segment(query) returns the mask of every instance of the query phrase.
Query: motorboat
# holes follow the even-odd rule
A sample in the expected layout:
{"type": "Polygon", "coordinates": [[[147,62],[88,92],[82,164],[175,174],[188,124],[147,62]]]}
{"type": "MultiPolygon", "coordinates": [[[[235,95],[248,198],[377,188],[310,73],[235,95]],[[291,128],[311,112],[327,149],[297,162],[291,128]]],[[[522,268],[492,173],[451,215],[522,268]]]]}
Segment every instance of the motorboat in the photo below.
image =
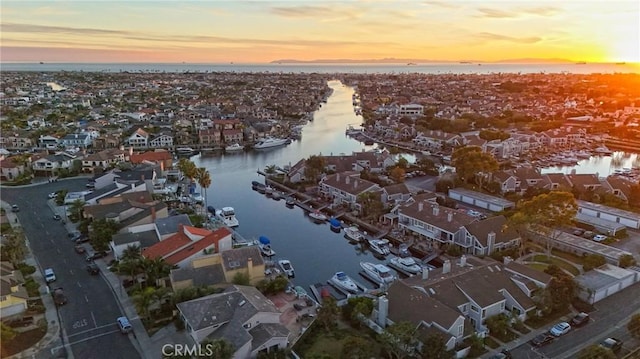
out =
{"type": "Polygon", "coordinates": [[[382,264],[376,264],[369,262],[360,262],[360,266],[364,271],[366,276],[378,284],[385,285],[393,282],[396,278],[392,273],[390,268],[382,264]]]}
{"type": "Polygon", "coordinates": [[[252,181],[252,189],[264,194],[266,191],[266,186],[263,184],[256,181],[252,181]]]}
{"type": "Polygon", "coordinates": [[[282,271],[289,277],[294,277],[295,275],[294,270],[292,266],[290,261],[286,259],[280,259],[282,260],[278,260],[278,264],[282,271]]]}
{"type": "Polygon", "coordinates": [[[359,242],[363,240],[364,236],[355,225],[344,229],[345,235],[348,239],[357,242],[359,242]]]}
{"type": "Polygon", "coordinates": [[[216,216],[221,219],[226,226],[231,227],[235,227],[239,226],[239,222],[235,216],[235,212],[233,207],[224,207],[221,209],[216,211],[216,216]]]}
{"type": "Polygon", "coordinates": [[[291,141],[287,139],[275,138],[269,137],[260,141],[254,145],[254,149],[263,149],[281,146],[290,143],[291,141]]]}
{"type": "Polygon", "coordinates": [[[309,217],[318,222],[323,222],[327,220],[329,218],[318,210],[315,210],[309,213],[309,217]]]}
{"type": "Polygon", "coordinates": [[[240,143],[235,143],[225,147],[225,152],[236,152],[244,150],[244,146],[239,144],[240,143]]]}
{"type": "Polygon", "coordinates": [[[295,199],[292,197],[287,197],[286,200],[286,206],[291,207],[293,207],[295,204],[295,199]]]}
{"type": "Polygon", "coordinates": [[[277,200],[275,201],[279,201],[282,197],[282,194],[280,192],[276,191],[275,190],[272,194],[272,199],[277,200]]]}
{"type": "Polygon", "coordinates": [[[209,205],[208,207],[207,205],[207,210],[210,214],[214,215],[216,214],[216,210],[213,206],[209,205]]]}
{"type": "Polygon", "coordinates": [[[197,203],[203,203],[204,201],[204,197],[199,193],[193,193],[191,196],[194,202],[197,203]]]}
{"type": "Polygon", "coordinates": [[[331,278],[329,282],[334,285],[340,289],[344,290],[351,293],[355,293],[359,291],[359,289],[353,280],[347,275],[341,271],[335,273],[335,275],[331,278]]]}
{"type": "Polygon", "coordinates": [[[610,150],[605,146],[600,146],[595,149],[595,152],[599,154],[610,154],[613,152],[610,150]]]}
{"type": "Polygon", "coordinates": [[[260,236],[258,240],[258,245],[263,256],[265,256],[270,257],[275,255],[277,253],[271,248],[270,243],[270,239],[265,236],[260,236]]]}
{"type": "Polygon", "coordinates": [[[400,270],[401,271],[406,272],[410,274],[418,274],[422,272],[422,267],[416,262],[414,258],[410,257],[400,258],[402,257],[394,257],[389,259],[388,264],[392,267],[400,270]]]}
{"type": "Polygon", "coordinates": [[[371,249],[373,252],[383,256],[390,254],[390,250],[388,246],[388,241],[380,239],[373,239],[369,241],[369,245],[371,249]]]}
{"type": "Polygon", "coordinates": [[[336,218],[332,218],[329,220],[330,228],[331,230],[337,233],[338,233],[341,231],[342,227],[342,225],[341,221],[336,218]]]}
{"type": "Polygon", "coordinates": [[[275,190],[273,187],[269,186],[265,186],[264,191],[264,193],[268,196],[274,195],[273,194],[275,190]]]}
{"type": "Polygon", "coordinates": [[[189,156],[194,154],[195,152],[195,150],[193,148],[189,147],[181,147],[176,149],[176,154],[179,156],[189,156]]]}

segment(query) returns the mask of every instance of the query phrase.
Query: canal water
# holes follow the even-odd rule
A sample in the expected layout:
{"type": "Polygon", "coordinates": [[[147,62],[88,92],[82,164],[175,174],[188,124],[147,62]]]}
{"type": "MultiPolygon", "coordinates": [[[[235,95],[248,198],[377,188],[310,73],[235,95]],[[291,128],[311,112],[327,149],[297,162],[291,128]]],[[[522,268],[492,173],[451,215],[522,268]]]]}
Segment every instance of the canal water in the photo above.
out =
{"type": "Polygon", "coordinates": [[[366,285],[366,280],[357,274],[361,271],[359,261],[381,262],[373,256],[366,245],[353,245],[340,233],[332,232],[328,224],[317,224],[311,221],[300,207],[288,208],[284,200],[278,201],[252,190],[251,181],[264,181],[256,170],[264,170],[266,166],[273,165],[281,166],[294,164],[301,159],[312,155],[349,154],[355,151],[370,150],[376,146],[367,146],[346,136],[345,130],[349,124],[360,126],[363,117],[355,115],[352,104],[353,88],[345,86],[340,81],[330,81],[329,86],[333,89],[333,93],[304,128],[301,139],[286,146],[272,149],[214,156],[195,156],[190,159],[199,167],[205,166],[211,173],[212,183],[207,192],[207,203],[217,208],[225,206],[234,207],[240,225],[236,230],[246,239],[256,239],[263,235],[269,238],[276,255],[273,259],[290,259],[297,275],[292,281],[308,290],[311,284],[324,283],[337,271],[342,271],[366,285]]]}
{"type": "MultiPolygon", "coordinates": [[[[329,85],[334,91],[327,101],[314,115],[314,120],[304,127],[301,139],[286,146],[265,150],[210,156],[195,156],[191,158],[198,167],[206,167],[211,173],[212,183],[207,192],[207,203],[217,208],[228,206],[234,207],[240,225],[236,230],[246,239],[256,239],[263,235],[269,238],[276,253],[275,259],[289,259],[294,267],[296,275],[292,282],[307,289],[311,284],[324,283],[337,271],[343,271],[353,278],[369,286],[373,286],[359,275],[361,261],[384,262],[373,256],[366,245],[352,245],[343,235],[331,231],[328,224],[317,224],[311,221],[299,207],[287,208],[284,200],[276,201],[251,189],[251,181],[264,181],[256,172],[272,165],[280,166],[293,165],[301,159],[313,155],[350,154],[355,151],[369,150],[377,146],[367,146],[346,136],[345,131],[348,125],[359,126],[363,118],[354,113],[352,102],[353,88],[345,86],[340,81],[330,81],[329,85]]],[[[574,168],[577,173],[599,173],[600,177],[611,174],[617,169],[637,167],[639,159],[637,154],[616,152],[611,156],[592,157],[572,167],[555,167],[543,169],[543,173],[556,172],[570,173],[574,168]]],[[[412,156],[406,156],[412,162],[412,156]]]]}

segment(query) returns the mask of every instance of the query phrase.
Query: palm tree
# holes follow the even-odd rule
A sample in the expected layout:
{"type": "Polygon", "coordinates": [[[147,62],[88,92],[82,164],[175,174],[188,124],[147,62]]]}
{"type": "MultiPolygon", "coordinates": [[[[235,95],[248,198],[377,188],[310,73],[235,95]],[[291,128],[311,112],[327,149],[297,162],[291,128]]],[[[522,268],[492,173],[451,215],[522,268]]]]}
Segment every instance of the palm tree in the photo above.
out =
{"type": "Polygon", "coordinates": [[[121,257],[123,262],[130,261],[136,261],[141,259],[141,255],[140,248],[138,245],[129,245],[123,252],[121,257]]]}
{"type": "Polygon", "coordinates": [[[177,166],[180,171],[187,177],[191,179],[195,178],[197,169],[194,163],[190,160],[185,158],[181,158],[178,163],[177,166]]]}
{"type": "Polygon", "coordinates": [[[201,187],[205,201],[205,208],[207,205],[207,196],[206,192],[207,188],[211,185],[211,177],[209,172],[205,167],[201,167],[196,170],[195,178],[201,187]]]}
{"type": "Polygon", "coordinates": [[[164,278],[168,276],[173,266],[167,263],[163,258],[160,257],[152,259],[148,258],[143,258],[140,262],[140,267],[147,277],[147,282],[153,285],[157,285],[156,283],[158,279],[164,278]]]}
{"type": "Polygon", "coordinates": [[[149,307],[153,304],[157,297],[155,287],[149,286],[137,292],[132,298],[134,304],[137,310],[141,317],[148,319],[149,317],[149,307]]]}

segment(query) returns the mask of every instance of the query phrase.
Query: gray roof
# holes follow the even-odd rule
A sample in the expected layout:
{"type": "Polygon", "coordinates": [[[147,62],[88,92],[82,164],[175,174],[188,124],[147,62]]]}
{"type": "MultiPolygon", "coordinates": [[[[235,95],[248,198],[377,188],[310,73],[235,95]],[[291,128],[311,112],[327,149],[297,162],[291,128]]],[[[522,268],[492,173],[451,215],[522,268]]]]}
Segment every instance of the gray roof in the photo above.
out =
{"type": "Polygon", "coordinates": [[[170,234],[177,233],[180,224],[187,226],[193,226],[187,214],[179,214],[181,215],[170,216],[163,218],[157,218],[155,222],[156,227],[158,232],[161,236],[170,234]]]}
{"type": "Polygon", "coordinates": [[[495,243],[500,243],[509,242],[520,237],[518,235],[514,230],[510,230],[506,228],[507,220],[503,215],[498,215],[500,216],[491,217],[484,220],[471,223],[466,225],[465,227],[469,233],[476,237],[476,238],[485,248],[487,245],[488,234],[492,232],[495,233],[495,243]]]}
{"type": "Polygon", "coordinates": [[[126,233],[116,234],[111,237],[115,245],[133,244],[137,242],[140,243],[140,247],[141,249],[150,247],[154,244],[159,242],[156,231],[155,230],[151,230],[147,231],[134,233],[126,233]]]}
{"type": "Polygon", "coordinates": [[[500,197],[493,196],[483,193],[462,188],[455,188],[449,190],[449,197],[451,197],[451,192],[481,200],[486,202],[504,207],[514,207],[515,203],[500,197]]]}
{"type": "Polygon", "coordinates": [[[290,332],[286,327],[281,324],[277,323],[263,323],[258,325],[249,331],[249,334],[253,337],[252,344],[252,349],[254,350],[258,348],[264,344],[272,338],[277,337],[282,337],[287,338],[290,332]]]}
{"type": "Polygon", "coordinates": [[[247,267],[248,259],[251,258],[254,266],[263,265],[264,261],[260,251],[257,246],[250,246],[246,247],[238,248],[228,250],[221,252],[222,262],[223,265],[226,270],[234,270],[247,267]]]}
{"type": "MultiPolygon", "coordinates": [[[[112,183],[108,185],[99,189],[97,189],[90,193],[85,195],[85,200],[87,201],[91,200],[95,198],[100,198],[113,191],[118,189],[118,186],[114,183],[112,183]]],[[[126,187],[122,189],[122,190],[126,191],[131,189],[128,187],[126,187]]],[[[120,193],[115,193],[111,195],[113,196],[120,193]]]]}
{"type": "Polygon", "coordinates": [[[210,286],[223,283],[226,281],[223,269],[221,264],[212,265],[196,268],[189,267],[172,270],[170,275],[173,281],[176,282],[192,280],[192,286],[210,286]]]}

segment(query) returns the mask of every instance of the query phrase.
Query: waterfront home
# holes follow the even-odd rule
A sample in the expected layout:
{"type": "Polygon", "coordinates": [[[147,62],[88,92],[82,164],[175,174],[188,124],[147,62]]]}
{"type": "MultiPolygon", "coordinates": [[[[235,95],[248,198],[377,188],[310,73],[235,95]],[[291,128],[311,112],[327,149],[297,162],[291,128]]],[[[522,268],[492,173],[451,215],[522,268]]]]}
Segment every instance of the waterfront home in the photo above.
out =
{"type": "Polygon", "coordinates": [[[515,231],[510,230],[506,227],[507,221],[505,217],[501,215],[468,224],[463,227],[464,231],[464,235],[460,240],[456,240],[455,244],[461,247],[463,253],[467,253],[480,256],[483,255],[490,255],[495,252],[511,248],[515,248],[519,246],[520,242],[520,237],[515,231]]]}
{"type": "Polygon", "coordinates": [[[477,220],[477,218],[471,216],[449,208],[443,207],[437,204],[427,200],[423,200],[402,206],[396,208],[398,219],[398,227],[406,234],[410,234],[437,247],[447,244],[453,244],[457,242],[463,242],[465,234],[463,227],[477,220]]]}
{"type": "Polygon", "coordinates": [[[176,233],[181,229],[180,225],[192,227],[193,226],[188,215],[186,214],[179,214],[177,215],[173,215],[163,218],[157,218],[155,222],[155,228],[161,241],[171,236],[176,233]]]}
{"type": "Polygon", "coordinates": [[[396,205],[404,203],[412,197],[412,193],[409,189],[405,183],[399,183],[397,184],[389,185],[382,188],[382,193],[381,198],[382,202],[388,207],[392,207],[396,205]]]}
{"type": "Polygon", "coordinates": [[[150,135],[146,131],[141,128],[138,128],[125,140],[126,144],[134,148],[139,149],[149,148],[149,141],[150,135]]]}
{"type": "Polygon", "coordinates": [[[160,169],[163,171],[172,168],[173,162],[172,156],[170,152],[163,150],[157,150],[153,151],[147,151],[143,153],[130,154],[130,162],[135,165],[139,164],[148,163],[154,163],[160,165],[160,169]]]}
{"type": "Polygon", "coordinates": [[[379,193],[381,189],[379,185],[370,181],[361,179],[359,173],[355,172],[343,172],[325,176],[319,183],[319,190],[322,196],[332,201],[332,205],[337,206],[342,205],[346,205],[350,208],[360,210],[361,206],[357,201],[358,197],[363,194],[369,192],[379,193]]]}
{"type": "Polygon", "coordinates": [[[581,192],[588,191],[593,191],[597,189],[602,187],[602,184],[596,174],[574,174],[576,173],[567,175],[567,180],[571,183],[571,187],[581,192]]]}
{"type": "Polygon", "coordinates": [[[451,147],[455,147],[463,145],[464,138],[457,134],[449,133],[443,131],[437,130],[430,130],[423,132],[418,133],[416,137],[412,141],[416,144],[420,146],[436,150],[440,150],[446,146],[451,147]]]}
{"type": "Polygon", "coordinates": [[[174,140],[173,136],[167,133],[161,133],[151,136],[148,142],[148,148],[158,148],[169,149],[173,148],[174,144],[174,140]]]}
{"type": "Polygon", "coordinates": [[[235,285],[228,287],[224,292],[195,299],[177,304],[180,319],[184,324],[187,333],[195,344],[208,340],[224,339],[230,343],[235,350],[233,358],[254,358],[263,353],[286,348],[288,344],[289,330],[280,323],[281,314],[275,305],[254,287],[235,285]]]}
{"type": "Polygon", "coordinates": [[[286,180],[292,183],[297,183],[306,181],[306,177],[305,173],[306,167],[306,159],[300,159],[295,165],[291,166],[285,175],[286,176],[286,180]]]}
{"type": "Polygon", "coordinates": [[[82,159],[82,171],[92,173],[96,171],[97,169],[101,170],[105,170],[121,162],[125,162],[128,152],[123,150],[117,149],[108,149],[95,153],[89,154],[82,159]]]}
{"type": "Polygon", "coordinates": [[[213,129],[203,129],[198,132],[198,138],[199,144],[206,148],[207,147],[217,147],[222,145],[222,136],[220,131],[212,128],[213,129]]]}
{"type": "Polygon", "coordinates": [[[24,279],[22,273],[17,269],[8,261],[2,261],[0,264],[0,316],[4,319],[23,314],[28,308],[27,302],[29,298],[27,291],[24,285],[24,279]]]}
{"type": "Polygon", "coordinates": [[[608,176],[605,181],[602,181],[602,186],[606,193],[610,193],[628,203],[630,198],[632,194],[632,187],[638,184],[629,180],[616,176],[608,176]]]}

